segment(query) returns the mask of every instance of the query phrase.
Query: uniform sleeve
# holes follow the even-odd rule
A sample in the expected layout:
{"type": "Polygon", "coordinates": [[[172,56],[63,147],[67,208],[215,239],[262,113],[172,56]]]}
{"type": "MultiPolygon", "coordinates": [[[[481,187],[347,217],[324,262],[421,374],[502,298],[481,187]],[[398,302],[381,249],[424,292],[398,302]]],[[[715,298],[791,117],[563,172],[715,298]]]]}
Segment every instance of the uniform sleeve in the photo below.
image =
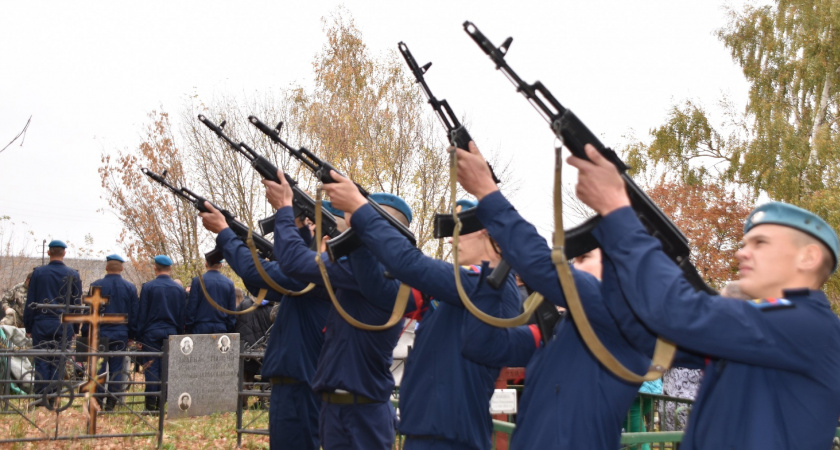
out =
{"type": "Polygon", "coordinates": [[[615,266],[620,287],[636,314],[649,328],[680,346],[699,354],[756,365],[794,371],[807,371],[820,352],[814,347],[820,345],[823,328],[813,322],[814,317],[799,308],[771,310],[761,310],[748,302],[697,292],[686,280],[681,271],[662,250],[660,242],[647,233],[631,209],[626,207],[607,215],[595,229],[595,235],[615,266]]]}
{"type": "Polygon", "coordinates": [[[131,328],[132,328],[135,339],[140,340],[143,336],[145,329],[145,323],[147,319],[148,311],[148,288],[146,283],[141,288],[137,309],[137,313],[135,316],[135,321],[131,328]]]}
{"type": "MultiPolygon", "coordinates": [[[[294,223],[292,207],[285,207],[278,210],[275,215],[274,250],[281,270],[288,276],[303,282],[312,283],[323,286],[323,279],[319,268],[315,260],[316,253],[308,248],[294,223]]],[[[322,257],[331,283],[334,289],[347,289],[358,290],[358,286],[347,264],[336,263],[331,262],[325,253],[322,257]]]]}
{"type": "MultiPolygon", "coordinates": [[[[370,251],[387,270],[389,274],[439,301],[462,307],[462,303],[457,293],[452,264],[425,256],[420,250],[412,244],[367,203],[352,215],[352,226],[370,251]]],[[[473,277],[465,270],[461,270],[462,284],[468,293],[475,284],[473,277]]]]}
{"type": "MultiPolygon", "coordinates": [[[[361,293],[371,303],[384,310],[389,311],[393,310],[400,285],[397,279],[385,275],[385,269],[367,248],[362,247],[353,251],[348,258],[353,273],[356,278],[361,293]]],[[[409,301],[405,312],[410,312],[414,307],[414,302],[409,301]]]]}
{"type": "MultiPolygon", "coordinates": [[[[534,226],[525,220],[505,198],[501,192],[497,191],[484,197],[477,208],[477,216],[500,247],[504,258],[530,288],[543,294],[545,299],[558,306],[568,307],[558,278],[555,266],[551,259],[551,251],[544,238],[539,235],[534,226]]],[[[594,277],[571,268],[576,285],[586,284],[583,280],[594,277]]]]}
{"type": "Polygon", "coordinates": [[[26,333],[32,333],[34,322],[34,318],[35,310],[30,306],[36,302],[35,298],[40,276],[38,271],[36,270],[33,274],[30,280],[29,289],[27,289],[27,296],[23,316],[24,325],[26,333]]]}
{"type": "MultiPolygon", "coordinates": [[[[82,281],[79,272],[73,269],[74,280],[75,278],[74,287],[74,291],[73,300],[74,304],[78,305],[82,304],[83,291],[82,290],[82,281]]],[[[77,323],[72,326],[74,334],[79,334],[80,329],[81,325],[77,323]]]]}
{"type": "MultiPolygon", "coordinates": [[[[219,233],[216,239],[217,244],[222,250],[226,261],[231,268],[243,281],[247,285],[262,288],[268,288],[268,284],[263,279],[258,272],[249,249],[243,241],[237,237],[229,227],[219,233]]],[[[306,285],[286,276],[280,269],[277,261],[262,261],[264,270],[274,282],[287,289],[295,291],[303,289],[306,285]]]]}
{"type": "MultiPolygon", "coordinates": [[[[493,367],[524,367],[528,362],[540,345],[541,335],[536,325],[529,325],[510,328],[499,328],[486,324],[467,311],[464,315],[462,330],[462,355],[475,362],[493,367]]],[[[508,282],[500,289],[507,289],[503,296],[520,296],[514,282],[508,282]]],[[[489,297],[476,295],[476,301],[483,303],[487,301],[493,303],[500,303],[498,295],[493,295],[489,297]]],[[[485,304],[477,305],[483,310],[487,309],[485,304]]],[[[490,294],[497,294],[494,289],[490,294]]]]}

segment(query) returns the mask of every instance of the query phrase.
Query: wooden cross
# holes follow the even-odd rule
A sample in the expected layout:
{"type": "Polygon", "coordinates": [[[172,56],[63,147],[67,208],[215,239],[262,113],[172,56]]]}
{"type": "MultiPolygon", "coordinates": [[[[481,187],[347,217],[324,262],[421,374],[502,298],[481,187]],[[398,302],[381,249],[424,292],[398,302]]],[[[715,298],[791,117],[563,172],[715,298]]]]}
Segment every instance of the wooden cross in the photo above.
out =
{"type": "MultiPolygon", "coordinates": [[[[89,324],[89,352],[98,352],[99,328],[100,324],[123,324],[127,322],[126,314],[100,314],[100,307],[108,304],[108,296],[101,296],[101,286],[92,286],[89,295],[83,298],[83,302],[89,305],[90,309],[88,314],[62,314],[61,323],[89,324]]],[[[80,392],[88,393],[88,408],[89,424],[88,433],[92,435],[96,434],[96,421],[98,406],[94,401],[93,395],[97,385],[101,384],[104,380],[97,380],[96,370],[98,356],[90,355],[87,362],[88,382],[80,387],[80,392]]]]}

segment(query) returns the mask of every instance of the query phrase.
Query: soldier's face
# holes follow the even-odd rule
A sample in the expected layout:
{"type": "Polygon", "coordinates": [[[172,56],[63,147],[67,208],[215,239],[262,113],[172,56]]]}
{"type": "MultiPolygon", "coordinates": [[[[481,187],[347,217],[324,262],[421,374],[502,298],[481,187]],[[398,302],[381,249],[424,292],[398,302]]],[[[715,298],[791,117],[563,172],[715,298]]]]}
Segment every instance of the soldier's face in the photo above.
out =
{"type": "Polygon", "coordinates": [[[465,265],[480,264],[483,254],[485,242],[483,230],[482,230],[471,233],[460,235],[458,244],[459,258],[459,263],[465,265]]]}
{"type": "Polygon", "coordinates": [[[595,249],[591,251],[574,258],[573,265],[576,269],[591,274],[600,280],[602,273],[602,264],[601,249],[595,249]]]}
{"type": "Polygon", "coordinates": [[[795,244],[794,235],[795,231],[788,227],[772,224],[766,224],[753,227],[743,238],[741,249],[735,254],[739,264],[739,286],[742,292],[750,298],[781,297],[783,289],[804,286],[791,286],[788,282],[796,273],[796,262],[799,255],[800,247],[795,244]]]}

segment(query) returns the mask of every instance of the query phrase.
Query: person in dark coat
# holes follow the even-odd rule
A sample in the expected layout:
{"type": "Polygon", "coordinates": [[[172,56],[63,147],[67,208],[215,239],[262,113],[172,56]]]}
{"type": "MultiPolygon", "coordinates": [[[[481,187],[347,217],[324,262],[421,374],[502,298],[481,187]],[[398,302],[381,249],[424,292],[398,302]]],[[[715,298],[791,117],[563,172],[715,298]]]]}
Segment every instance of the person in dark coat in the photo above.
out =
{"type": "MultiPolygon", "coordinates": [[[[272,449],[307,450],[319,450],[321,446],[318,433],[318,423],[320,412],[320,398],[312,389],[312,382],[321,350],[324,344],[324,329],[331,304],[324,289],[317,287],[302,295],[284,296],[270,288],[258,272],[252,256],[245,244],[228,226],[223,215],[206,201],[208,212],[200,214],[204,228],[217,234],[216,241],[229,265],[242,279],[251,295],[258,295],[260,289],[268,289],[266,299],[278,305],[274,326],[270,334],[261,369],[261,378],[271,382],[269,421],[270,444],[272,449]]],[[[280,269],[278,261],[261,261],[262,266],[272,281],[291,291],[300,291],[308,285],[289,277],[280,269]]],[[[298,229],[300,236],[310,242],[312,237],[308,228],[304,226],[298,229]]]]}
{"type": "MultiPolygon", "coordinates": [[[[125,314],[127,319],[126,324],[105,324],[100,326],[100,343],[103,338],[108,341],[108,351],[126,351],[128,340],[135,337],[129,335],[129,324],[137,319],[132,315],[137,313],[138,296],[136,286],[122,278],[124,260],[120,255],[113,254],[106,257],[106,276],[93,282],[90,286],[101,286],[100,295],[109,299],[102,312],[106,314],[125,314]]],[[[98,374],[109,373],[107,386],[97,386],[97,392],[122,392],[127,374],[123,367],[125,358],[120,356],[104,358],[98,374]]],[[[100,401],[104,410],[113,410],[117,402],[115,397],[106,397],[100,401]]]]}
{"type": "Polygon", "coordinates": [[[634,313],[653,331],[680,346],[705,355],[705,374],[681,445],[683,449],[708,448],[828,448],[835,433],[840,409],[840,323],[821,288],[838,266],[840,241],[832,226],[814,213],[786,203],[772,202],[757,206],[746,219],[741,246],[736,255],[739,265],[738,289],[753,300],[745,301],[694,290],[677,265],[663,252],[661,243],[647,232],[631,208],[625,184],[616,167],[590,145],[586,146],[587,161],[573,156],[567,161],[579,170],[577,193],[580,199],[603,217],[594,233],[618,277],[614,282],[624,291],[634,313]]]}
{"type": "MultiPolygon", "coordinates": [[[[141,289],[137,319],[134,329],[134,333],[143,348],[152,351],[160,351],[170,335],[183,334],[185,326],[186,293],[184,288],[175,283],[170,276],[172,261],[167,255],[159,255],[154,258],[155,279],[144,284],[141,289]]],[[[145,371],[146,386],[144,391],[148,394],[157,394],[160,390],[160,385],[148,383],[151,382],[165,382],[161,376],[161,358],[151,358],[145,371]]],[[[145,401],[146,411],[158,411],[161,406],[157,396],[147,395],[145,401]]]]}
{"type": "MultiPolygon", "coordinates": [[[[188,297],[185,327],[188,334],[198,334],[229,333],[234,331],[235,316],[227,314],[215,308],[206,298],[198,277],[194,277],[191,284],[188,297]]],[[[205,261],[207,272],[202,276],[208,295],[220,306],[228,310],[236,310],[234,286],[233,282],[219,271],[222,266],[222,262],[212,262],[205,261]]]]}
{"type": "MultiPolygon", "coordinates": [[[[64,303],[65,296],[69,293],[72,304],[80,304],[82,285],[78,271],[68,267],[63,262],[67,245],[59,240],[54,240],[49,243],[48,255],[50,260],[48,264],[35,269],[30,280],[23,320],[26,332],[32,336],[34,347],[58,349],[66,352],[67,347],[61,347],[62,337],[66,337],[66,345],[71,339],[78,325],[61,324],[59,314],[53,310],[44,310],[34,307],[35,304],[55,304],[64,303]]],[[[54,357],[45,357],[35,359],[36,374],[40,382],[35,387],[35,392],[41,393],[54,381],[58,380],[60,372],[58,365],[61,359],[54,357]]]]}
{"type": "MultiPolygon", "coordinates": [[[[384,331],[369,331],[356,328],[343,319],[335,308],[331,308],[327,318],[324,346],[320,356],[312,387],[321,397],[320,438],[323,448],[341,448],[376,449],[391,448],[395,438],[396,413],[389,399],[396,383],[391,373],[392,355],[402,328],[402,321],[384,331]]],[[[365,323],[376,324],[385,323],[391,315],[400,283],[382,276],[385,271],[364,247],[351,252],[350,257],[331,262],[322,254],[331,284],[336,290],[337,300],[349,315],[365,323]],[[360,256],[359,264],[375,264],[380,272],[374,285],[357,279],[353,270],[353,259],[360,256]]],[[[287,183],[279,184],[263,179],[269,203],[275,208],[274,248],[280,267],[288,276],[318,285],[324,284],[320,270],[314,259],[316,252],[308,248],[296,225],[292,204],[292,192],[287,183]]],[[[404,200],[390,194],[372,194],[380,205],[393,207],[392,216],[407,225],[410,220],[411,212],[404,200]]]]}

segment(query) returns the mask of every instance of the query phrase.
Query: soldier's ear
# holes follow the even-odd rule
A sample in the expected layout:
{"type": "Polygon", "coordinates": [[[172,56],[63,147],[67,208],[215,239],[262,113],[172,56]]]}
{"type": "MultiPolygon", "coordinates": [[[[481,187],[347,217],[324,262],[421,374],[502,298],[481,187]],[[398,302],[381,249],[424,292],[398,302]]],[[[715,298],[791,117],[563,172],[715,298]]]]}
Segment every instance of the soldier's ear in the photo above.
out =
{"type": "Polygon", "coordinates": [[[823,253],[819,244],[811,243],[800,248],[800,249],[797,259],[797,265],[800,270],[808,272],[818,272],[823,264],[823,253]]]}

